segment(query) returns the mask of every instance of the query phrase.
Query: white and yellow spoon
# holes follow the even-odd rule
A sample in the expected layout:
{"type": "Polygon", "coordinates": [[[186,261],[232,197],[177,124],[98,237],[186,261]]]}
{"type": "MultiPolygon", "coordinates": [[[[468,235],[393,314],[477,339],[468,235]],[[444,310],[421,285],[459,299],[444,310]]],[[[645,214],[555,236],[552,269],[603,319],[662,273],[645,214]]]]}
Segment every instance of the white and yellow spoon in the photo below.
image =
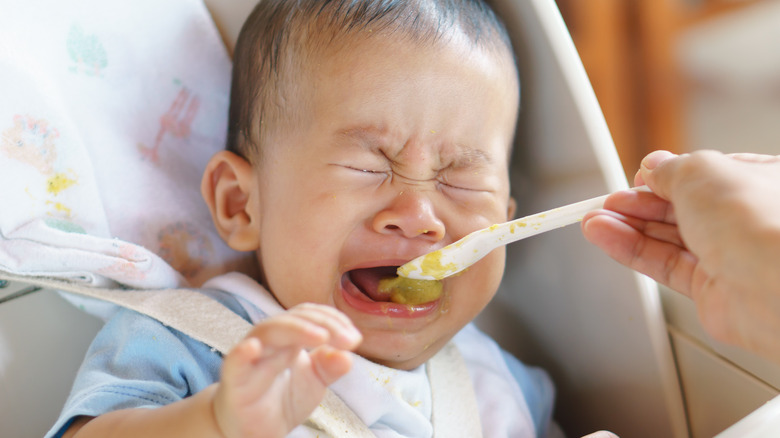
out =
{"type": "MultiPolygon", "coordinates": [[[[609,194],[586,200],[485,228],[471,233],[459,240],[443,248],[418,257],[397,268],[397,274],[402,277],[419,280],[441,280],[462,271],[478,261],[498,247],[581,221],[587,212],[602,208],[609,194]]],[[[649,191],[646,185],[631,189],[639,191],[649,191]]]]}

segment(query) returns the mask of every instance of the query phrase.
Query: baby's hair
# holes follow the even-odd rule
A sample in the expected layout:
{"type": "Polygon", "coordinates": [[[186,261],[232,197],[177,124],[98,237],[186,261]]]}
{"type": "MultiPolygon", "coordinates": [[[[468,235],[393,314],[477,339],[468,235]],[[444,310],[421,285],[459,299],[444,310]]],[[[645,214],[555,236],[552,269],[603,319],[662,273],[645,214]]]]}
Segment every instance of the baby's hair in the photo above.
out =
{"type": "Polygon", "coordinates": [[[452,36],[457,32],[466,36],[474,46],[486,49],[511,50],[511,44],[505,28],[490,7],[481,0],[261,0],[244,23],[235,47],[227,141],[227,149],[253,162],[260,158],[263,142],[270,133],[289,128],[290,121],[284,120],[294,114],[296,108],[288,108],[289,94],[295,87],[294,82],[304,77],[301,73],[312,55],[324,53],[327,49],[351,42],[350,37],[360,36],[365,39],[379,36],[403,39],[413,43],[433,45],[452,36]]]}

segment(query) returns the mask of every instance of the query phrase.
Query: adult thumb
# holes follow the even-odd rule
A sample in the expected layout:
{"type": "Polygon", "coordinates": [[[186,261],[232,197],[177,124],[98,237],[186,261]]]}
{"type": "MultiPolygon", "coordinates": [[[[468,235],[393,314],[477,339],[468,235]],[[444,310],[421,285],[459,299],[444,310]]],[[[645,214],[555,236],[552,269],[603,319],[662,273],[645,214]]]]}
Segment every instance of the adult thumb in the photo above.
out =
{"type": "Polygon", "coordinates": [[[638,173],[638,177],[635,182],[639,185],[645,184],[655,193],[662,198],[669,200],[667,193],[668,188],[666,179],[657,177],[657,169],[662,168],[671,160],[679,156],[667,151],[663,150],[659,150],[650,153],[644,157],[640,165],[640,169],[638,173]]]}

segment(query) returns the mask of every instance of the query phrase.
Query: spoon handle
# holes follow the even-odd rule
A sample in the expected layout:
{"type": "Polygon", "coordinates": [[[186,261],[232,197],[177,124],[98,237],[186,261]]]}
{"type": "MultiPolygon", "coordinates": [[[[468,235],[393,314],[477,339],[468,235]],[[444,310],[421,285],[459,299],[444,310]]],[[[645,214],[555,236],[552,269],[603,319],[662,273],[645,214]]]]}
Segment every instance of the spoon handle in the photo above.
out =
{"type": "MultiPolygon", "coordinates": [[[[421,256],[399,267],[397,271],[398,275],[414,279],[439,280],[458,273],[470,266],[498,247],[581,221],[587,212],[602,208],[608,195],[603,195],[543,212],[478,230],[443,248],[421,256]]],[[[650,191],[645,185],[631,189],[638,191],[650,191]]]]}

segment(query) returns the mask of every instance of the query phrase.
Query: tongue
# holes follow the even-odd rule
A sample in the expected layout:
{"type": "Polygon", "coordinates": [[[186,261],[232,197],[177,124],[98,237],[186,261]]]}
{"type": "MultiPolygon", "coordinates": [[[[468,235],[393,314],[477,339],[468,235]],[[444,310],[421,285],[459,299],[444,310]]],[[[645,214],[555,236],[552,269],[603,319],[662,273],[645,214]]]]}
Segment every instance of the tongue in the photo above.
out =
{"type": "Polygon", "coordinates": [[[380,280],[384,278],[395,277],[397,267],[391,266],[378,267],[363,269],[357,269],[350,272],[350,279],[355,286],[368,297],[375,301],[390,301],[390,293],[382,294],[378,292],[378,285],[380,280]]]}

